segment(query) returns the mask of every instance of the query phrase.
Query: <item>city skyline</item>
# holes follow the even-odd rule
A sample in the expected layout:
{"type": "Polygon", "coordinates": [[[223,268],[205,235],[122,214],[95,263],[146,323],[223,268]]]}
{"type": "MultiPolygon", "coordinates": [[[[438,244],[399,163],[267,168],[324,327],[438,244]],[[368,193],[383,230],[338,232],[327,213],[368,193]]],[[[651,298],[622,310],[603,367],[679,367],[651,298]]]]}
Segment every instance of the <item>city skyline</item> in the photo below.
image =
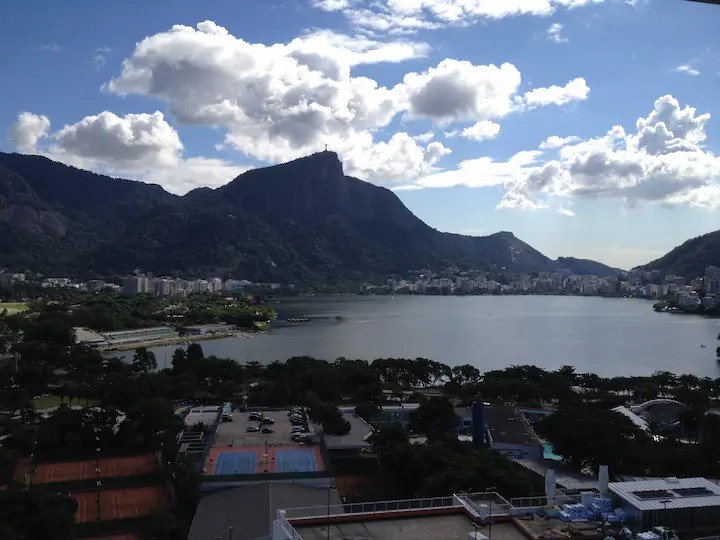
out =
{"type": "Polygon", "coordinates": [[[211,6],[174,5],[96,6],[85,1],[66,7],[17,5],[10,7],[12,54],[0,59],[0,69],[10,75],[0,120],[9,135],[0,141],[0,150],[38,153],[66,163],[117,176],[158,183],[178,194],[199,186],[221,186],[246,169],[284,161],[325,148],[338,152],[348,174],[392,189],[416,215],[438,230],[479,236],[506,229],[550,257],[576,256],[627,269],[649,262],[690,238],[720,228],[717,148],[720,130],[712,115],[717,114],[718,38],[711,32],[720,20],[717,8],[692,1],[661,5],[655,0],[544,0],[532,3],[441,0],[364,2],[360,0],[310,0],[298,3],[277,1],[241,7],[227,2],[211,6]]]}

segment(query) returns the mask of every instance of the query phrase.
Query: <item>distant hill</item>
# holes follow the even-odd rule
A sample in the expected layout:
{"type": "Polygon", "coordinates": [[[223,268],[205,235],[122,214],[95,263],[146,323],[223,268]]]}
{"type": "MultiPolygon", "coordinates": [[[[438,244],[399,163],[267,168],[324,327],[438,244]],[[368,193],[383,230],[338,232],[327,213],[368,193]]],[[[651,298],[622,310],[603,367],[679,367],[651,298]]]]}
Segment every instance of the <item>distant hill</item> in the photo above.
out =
{"type": "Polygon", "coordinates": [[[683,276],[689,279],[703,275],[707,266],[720,266],[720,231],[716,231],[688,240],[672,250],[664,256],[641,267],[645,269],[658,269],[664,274],[674,274],[683,276]]]}
{"type": "Polygon", "coordinates": [[[566,269],[575,273],[614,274],[618,271],[596,262],[569,258],[553,261],[507,231],[480,238],[440,232],[428,226],[408,210],[392,191],[345,175],[336,153],[322,152],[284,164],[248,171],[219,189],[199,188],[182,197],[166,193],[160,186],[107,177],[60,164],[42,157],[0,153],[0,246],[0,266],[41,271],[47,274],[102,275],[131,272],[135,268],[171,275],[217,275],[241,277],[260,281],[307,282],[379,279],[417,269],[441,270],[448,267],[515,272],[534,272],[566,269]]]}

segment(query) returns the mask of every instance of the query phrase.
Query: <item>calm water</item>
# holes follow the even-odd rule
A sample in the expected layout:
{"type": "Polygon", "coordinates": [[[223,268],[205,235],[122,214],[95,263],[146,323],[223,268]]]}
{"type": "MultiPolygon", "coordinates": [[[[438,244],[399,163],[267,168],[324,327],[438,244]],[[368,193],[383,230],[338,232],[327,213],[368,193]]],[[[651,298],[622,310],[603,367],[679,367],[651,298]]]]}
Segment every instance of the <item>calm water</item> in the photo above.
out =
{"type": "MultiPolygon", "coordinates": [[[[452,365],[471,363],[483,371],[517,364],[532,364],[553,370],[565,364],[574,365],[578,372],[594,372],[603,376],[624,375],[647,375],[658,369],[720,378],[720,369],[715,357],[720,320],[653,312],[651,302],[629,299],[608,299],[592,297],[506,296],[435,297],[425,296],[389,296],[350,297],[335,296],[284,299],[275,306],[280,318],[311,316],[311,322],[290,324],[278,320],[268,332],[250,337],[200,342],[206,354],[235,358],[239,361],[255,360],[265,363],[298,355],[307,355],[331,360],[340,357],[370,359],[381,357],[426,357],[452,365]]],[[[175,346],[154,349],[160,366],[169,365],[175,346]]]]}

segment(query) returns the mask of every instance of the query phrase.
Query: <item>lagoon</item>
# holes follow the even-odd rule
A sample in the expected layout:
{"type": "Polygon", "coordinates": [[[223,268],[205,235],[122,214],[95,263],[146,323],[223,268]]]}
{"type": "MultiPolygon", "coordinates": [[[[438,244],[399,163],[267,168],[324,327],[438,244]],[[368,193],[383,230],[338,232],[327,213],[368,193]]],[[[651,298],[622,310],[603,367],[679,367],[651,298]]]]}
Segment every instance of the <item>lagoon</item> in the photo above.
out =
{"type": "MultiPolygon", "coordinates": [[[[302,354],[332,360],[339,357],[371,359],[382,357],[425,357],[452,365],[471,363],[483,371],[521,364],[532,364],[548,369],[556,369],[565,364],[574,365],[578,372],[593,372],[602,376],[647,375],[659,370],[720,378],[720,368],[715,356],[720,319],[654,312],[652,302],[635,299],[559,296],[317,296],[313,297],[284,298],[273,304],[279,316],[269,331],[248,337],[237,337],[201,342],[204,353],[233,358],[240,362],[255,360],[264,364],[302,354]],[[308,322],[288,323],[287,318],[310,318],[308,322]]],[[[175,346],[154,348],[160,368],[169,366],[175,346]]],[[[132,351],[110,355],[131,357],[132,351]]]]}

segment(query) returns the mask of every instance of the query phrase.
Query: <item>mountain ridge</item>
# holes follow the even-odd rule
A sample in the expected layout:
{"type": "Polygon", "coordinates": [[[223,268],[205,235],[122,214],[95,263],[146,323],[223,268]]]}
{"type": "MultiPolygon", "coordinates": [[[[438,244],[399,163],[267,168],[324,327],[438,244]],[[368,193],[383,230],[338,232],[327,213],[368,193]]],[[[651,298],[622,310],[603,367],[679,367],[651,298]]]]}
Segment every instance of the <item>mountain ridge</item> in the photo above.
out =
{"type": "Polygon", "coordinates": [[[680,275],[690,279],[704,275],[706,266],[715,266],[720,267],[720,230],[707,233],[687,240],[661,257],[636,268],[646,270],[660,270],[663,275],[673,274],[680,275]]]}
{"type": "Polygon", "coordinates": [[[183,196],[170,194],[157,185],[105,176],[63,165],[43,157],[0,153],[0,169],[10,180],[0,181],[0,243],[11,248],[0,253],[0,266],[79,275],[108,275],[128,273],[137,268],[169,275],[218,275],[249,278],[257,281],[308,282],[381,279],[419,269],[439,271],[448,268],[524,273],[592,268],[597,275],[615,275],[617,270],[596,262],[569,258],[552,260],[506,231],[479,237],[440,232],[418,219],[391,190],[346,175],[336,153],[325,151],[286,163],[247,171],[220,188],[198,188],[183,196]],[[45,231],[35,219],[32,226],[7,218],[10,206],[41,210],[55,227],[45,231]]]}

